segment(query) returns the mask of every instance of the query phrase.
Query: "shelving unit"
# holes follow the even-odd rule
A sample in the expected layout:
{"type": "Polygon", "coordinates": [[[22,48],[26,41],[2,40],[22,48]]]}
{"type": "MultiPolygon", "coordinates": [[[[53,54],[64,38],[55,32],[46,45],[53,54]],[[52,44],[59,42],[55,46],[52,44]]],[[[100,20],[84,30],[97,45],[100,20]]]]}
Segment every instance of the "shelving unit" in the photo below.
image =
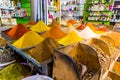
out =
{"type": "Polygon", "coordinates": [[[14,11],[15,5],[14,7],[13,1],[9,0],[0,0],[0,31],[5,30],[11,28],[11,26],[15,25],[16,23],[16,18],[13,17],[14,11]]]}
{"type": "Polygon", "coordinates": [[[49,2],[47,3],[48,5],[46,5],[47,6],[47,24],[49,24],[52,23],[53,20],[57,18],[60,20],[60,6],[58,4],[60,4],[60,2],[58,1],[56,2],[56,0],[47,0],[49,2]],[[56,8],[59,7],[59,9],[56,8]],[[55,4],[57,4],[55,5],[55,4]],[[57,6],[56,5],[57,5],[57,6]]]}
{"type": "Polygon", "coordinates": [[[115,0],[114,2],[113,11],[112,9],[113,13],[111,17],[111,22],[115,22],[113,23],[118,22],[120,22],[120,0],[115,0]]]}
{"type": "Polygon", "coordinates": [[[16,17],[17,19],[17,23],[23,23],[24,24],[31,20],[30,15],[31,17],[31,0],[20,0],[20,8],[25,9],[27,14],[27,16],[19,17],[20,16],[16,17]]]}
{"type": "Polygon", "coordinates": [[[102,1],[96,0],[94,0],[90,1],[92,0],[87,0],[84,8],[84,22],[95,22],[103,24],[110,24],[111,17],[112,13],[112,10],[113,6],[112,8],[114,0],[100,0],[102,1]]]}
{"type": "Polygon", "coordinates": [[[83,17],[84,3],[83,1],[85,0],[80,1],[82,0],[61,0],[61,20],[69,20],[70,19],[79,20],[82,15],[83,17]]]}

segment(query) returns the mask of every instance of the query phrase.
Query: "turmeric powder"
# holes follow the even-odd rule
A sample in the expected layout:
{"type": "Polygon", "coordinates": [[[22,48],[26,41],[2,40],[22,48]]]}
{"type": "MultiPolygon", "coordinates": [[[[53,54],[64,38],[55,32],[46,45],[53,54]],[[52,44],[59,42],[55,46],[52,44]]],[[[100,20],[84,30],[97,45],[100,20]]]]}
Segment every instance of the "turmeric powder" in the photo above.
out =
{"type": "Polygon", "coordinates": [[[83,38],[80,38],[78,34],[74,31],[68,34],[68,35],[64,37],[60,40],[58,42],[59,44],[66,45],[72,44],[83,40],[83,38]]]}
{"type": "Polygon", "coordinates": [[[39,32],[49,31],[50,29],[51,28],[47,26],[43,21],[39,21],[38,23],[30,28],[32,31],[39,32]]]}
{"type": "Polygon", "coordinates": [[[30,31],[26,33],[22,36],[22,37],[15,42],[13,43],[13,47],[14,46],[20,49],[26,48],[37,45],[38,44],[43,41],[43,38],[35,32],[34,31],[30,31]]]}

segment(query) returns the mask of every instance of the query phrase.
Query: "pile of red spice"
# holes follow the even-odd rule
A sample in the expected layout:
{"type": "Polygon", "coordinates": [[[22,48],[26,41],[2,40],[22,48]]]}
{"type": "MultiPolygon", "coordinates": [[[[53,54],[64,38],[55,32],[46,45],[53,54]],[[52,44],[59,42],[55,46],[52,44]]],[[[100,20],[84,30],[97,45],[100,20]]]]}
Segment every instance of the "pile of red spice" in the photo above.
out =
{"type": "Polygon", "coordinates": [[[16,25],[11,29],[3,32],[12,39],[18,39],[19,38],[27,32],[30,30],[28,29],[27,28],[27,27],[22,24],[18,24],[16,25]]]}

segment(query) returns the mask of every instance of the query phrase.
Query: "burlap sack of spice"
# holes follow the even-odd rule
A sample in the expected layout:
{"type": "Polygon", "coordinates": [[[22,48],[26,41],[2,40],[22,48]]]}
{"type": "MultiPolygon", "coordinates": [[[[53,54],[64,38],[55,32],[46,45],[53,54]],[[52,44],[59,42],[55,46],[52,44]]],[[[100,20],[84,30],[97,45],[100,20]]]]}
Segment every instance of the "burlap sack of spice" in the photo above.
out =
{"type": "Polygon", "coordinates": [[[116,48],[117,47],[119,47],[120,45],[120,33],[118,32],[112,31],[105,34],[110,37],[110,38],[114,40],[116,48]]]}
{"type": "Polygon", "coordinates": [[[81,80],[80,77],[78,68],[74,60],[69,56],[65,54],[57,52],[58,51],[55,51],[53,61],[53,69],[52,74],[53,72],[52,76],[54,80],[81,80]]]}
{"type": "Polygon", "coordinates": [[[103,55],[110,56],[111,55],[110,50],[110,49],[107,44],[103,41],[99,39],[95,38],[92,38],[88,40],[87,39],[86,44],[95,45],[99,47],[100,49],[101,47],[101,49],[105,54],[103,55]]]}
{"type": "Polygon", "coordinates": [[[105,42],[109,48],[110,54],[111,56],[113,54],[116,49],[114,40],[108,36],[104,35],[100,35],[102,36],[99,36],[99,39],[105,42]]]}
{"type": "Polygon", "coordinates": [[[59,47],[60,46],[54,39],[50,38],[47,38],[39,44],[34,48],[30,50],[30,54],[29,55],[35,59],[40,63],[44,62],[44,61],[49,59],[53,57],[54,51],[54,49],[59,47]]]}
{"type": "MultiPolygon", "coordinates": [[[[103,68],[104,65],[106,65],[107,61],[109,61],[111,56],[110,49],[108,46],[105,42],[99,39],[96,38],[93,38],[87,41],[86,44],[89,44],[94,49],[97,51],[98,59],[99,59],[100,63],[103,68]]],[[[106,67],[107,67],[107,66],[106,67]]]]}
{"type": "MultiPolygon", "coordinates": [[[[97,71],[98,73],[101,68],[100,60],[99,60],[97,51],[94,51],[96,50],[91,47],[91,46],[81,43],[78,43],[71,45],[58,49],[58,53],[63,53],[68,55],[72,58],[74,59],[77,64],[79,70],[81,70],[83,70],[84,72],[84,69],[81,69],[81,65],[85,65],[86,70],[85,70],[84,74],[83,72],[82,76],[80,75],[82,79],[87,80],[92,78],[96,73],[97,71]]],[[[98,80],[98,77],[95,79],[98,80]]],[[[80,73],[81,74],[81,72],[79,71],[80,73]]]]}

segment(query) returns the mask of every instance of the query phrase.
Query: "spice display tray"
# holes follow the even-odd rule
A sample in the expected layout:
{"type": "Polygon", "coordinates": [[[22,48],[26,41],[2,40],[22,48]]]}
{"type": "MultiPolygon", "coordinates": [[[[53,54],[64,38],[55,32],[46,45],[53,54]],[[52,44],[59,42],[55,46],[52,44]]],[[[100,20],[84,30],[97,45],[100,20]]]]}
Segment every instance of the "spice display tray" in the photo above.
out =
{"type": "Polygon", "coordinates": [[[49,63],[52,62],[53,59],[52,58],[48,60],[47,60],[40,64],[40,63],[30,56],[25,53],[21,50],[15,47],[9,43],[6,45],[13,50],[18,54],[21,56],[33,65],[37,70],[39,72],[42,74],[46,74],[46,72],[43,67],[44,65],[49,63]]]}
{"type": "Polygon", "coordinates": [[[7,40],[8,41],[12,41],[12,39],[3,32],[1,32],[1,36],[7,40]]]}

